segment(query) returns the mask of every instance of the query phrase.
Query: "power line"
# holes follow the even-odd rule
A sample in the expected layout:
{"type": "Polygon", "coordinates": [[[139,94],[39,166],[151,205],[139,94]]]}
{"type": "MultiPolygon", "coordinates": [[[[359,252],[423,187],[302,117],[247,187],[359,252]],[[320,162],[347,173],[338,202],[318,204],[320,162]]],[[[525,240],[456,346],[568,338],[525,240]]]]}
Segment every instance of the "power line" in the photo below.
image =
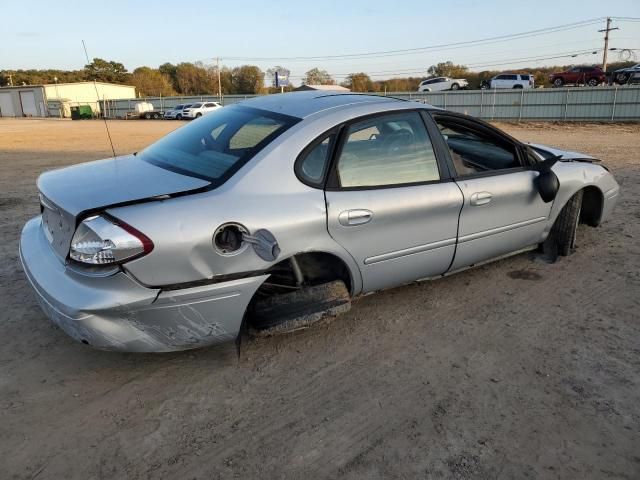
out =
{"type": "Polygon", "coordinates": [[[252,57],[230,56],[224,57],[225,60],[238,61],[295,61],[328,60],[371,58],[391,56],[415,54],[430,50],[456,48],[472,45],[496,43],[518,39],[561,32],[588,26],[601,22],[604,19],[600,17],[573,23],[561,25],[523,32],[480,39],[404,49],[347,54],[335,55],[280,57],[252,57]]]}
{"type": "MultiPolygon", "coordinates": [[[[474,68],[505,65],[517,63],[534,62],[553,59],[566,58],[571,58],[584,55],[592,55],[601,52],[602,48],[595,48],[583,50],[566,52],[560,52],[544,56],[520,57],[512,59],[506,59],[494,60],[487,63],[465,64],[469,68],[474,68]]],[[[392,70],[372,72],[368,73],[369,76],[379,76],[400,75],[427,72],[427,67],[423,68],[399,70],[392,71],[392,70]]],[[[329,73],[335,77],[340,77],[347,76],[354,72],[347,73],[329,73]]],[[[304,78],[304,75],[297,76],[293,75],[289,78],[304,78]]]]}

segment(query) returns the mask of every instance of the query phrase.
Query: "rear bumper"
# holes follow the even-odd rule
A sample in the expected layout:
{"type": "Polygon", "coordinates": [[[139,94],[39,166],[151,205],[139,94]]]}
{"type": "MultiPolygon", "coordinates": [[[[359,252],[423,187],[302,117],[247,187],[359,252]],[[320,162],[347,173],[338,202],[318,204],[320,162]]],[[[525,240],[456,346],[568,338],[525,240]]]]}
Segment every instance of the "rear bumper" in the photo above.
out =
{"type": "Polygon", "coordinates": [[[236,338],[247,306],[256,290],[267,279],[266,275],[190,288],[168,291],[143,286],[121,270],[108,276],[90,276],[71,270],[55,256],[41,228],[41,217],[35,217],[24,226],[20,242],[20,257],[25,274],[36,293],[36,298],[46,316],[74,339],[101,349],[137,352],[158,352],[190,349],[224,342],[236,338]]]}

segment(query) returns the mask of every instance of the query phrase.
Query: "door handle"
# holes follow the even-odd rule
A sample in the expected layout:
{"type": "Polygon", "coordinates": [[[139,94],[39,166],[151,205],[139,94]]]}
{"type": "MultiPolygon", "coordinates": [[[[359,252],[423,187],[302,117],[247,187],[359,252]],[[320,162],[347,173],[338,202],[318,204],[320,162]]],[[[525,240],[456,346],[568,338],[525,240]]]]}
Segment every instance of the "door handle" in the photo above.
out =
{"type": "Polygon", "coordinates": [[[339,223],[344,226],[350,226],[361,225],[367,223],[373,218],[373,214],[370,210],[362,209],[345,210],[339,214],[338,219],[339,223]]]}
{"type": "Polygon", "coordinates": [[[479,206],[487,204],[491,202],[492,198],[492,194],[489,192],[477,192],[472,194],[470,200],[470,204],[473,206],[479,206]]]}

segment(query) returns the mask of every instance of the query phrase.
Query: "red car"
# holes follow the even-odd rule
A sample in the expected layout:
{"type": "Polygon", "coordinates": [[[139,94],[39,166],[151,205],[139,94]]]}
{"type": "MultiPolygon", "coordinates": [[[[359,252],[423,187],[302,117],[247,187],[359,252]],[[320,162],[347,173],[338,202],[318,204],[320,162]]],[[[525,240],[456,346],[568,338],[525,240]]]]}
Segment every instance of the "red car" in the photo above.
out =
{"type": "Polygon", "coordinates": [[[566,84],[582,84],[594,87],[606,81],[606,76],[600,67],[596,66],[577,66],[566,71],[554,73],[550,75],[550,81],[554,87],[561,87],[566,84]]]}

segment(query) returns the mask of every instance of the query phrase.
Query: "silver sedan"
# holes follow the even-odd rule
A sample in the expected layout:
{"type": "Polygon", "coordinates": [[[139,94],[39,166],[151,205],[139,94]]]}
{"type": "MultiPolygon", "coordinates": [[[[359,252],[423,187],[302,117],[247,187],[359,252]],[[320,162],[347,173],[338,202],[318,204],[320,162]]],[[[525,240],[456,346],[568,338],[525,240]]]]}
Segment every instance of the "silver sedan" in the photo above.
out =
{"type": "Polygon", "coordinates": [[[436,278],[521,251],[539,248],[549,255],[567,255],[573,250],[578,222],[596,227],[610,215],[620,188],[608,170],[588,155],[521,143],[483,121],[412,102],[376,96],[312,91],[260,97],[220,109],[177,130],[136,154],[73,166],[43,173],[38,181],[42,214],[25,224],[19,245],[23,268],[46,315],[76,340],[101,349],[144,352],[188,349],[234,340],[247,329],[262,334],[293,330],[348,310],[355,296],[420,280],[436,278]]]}

